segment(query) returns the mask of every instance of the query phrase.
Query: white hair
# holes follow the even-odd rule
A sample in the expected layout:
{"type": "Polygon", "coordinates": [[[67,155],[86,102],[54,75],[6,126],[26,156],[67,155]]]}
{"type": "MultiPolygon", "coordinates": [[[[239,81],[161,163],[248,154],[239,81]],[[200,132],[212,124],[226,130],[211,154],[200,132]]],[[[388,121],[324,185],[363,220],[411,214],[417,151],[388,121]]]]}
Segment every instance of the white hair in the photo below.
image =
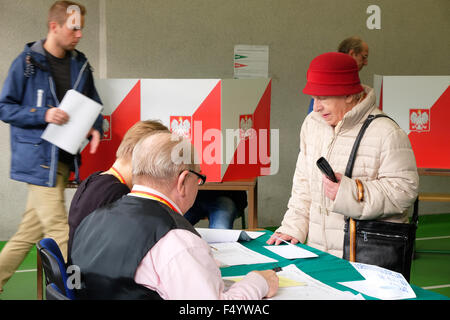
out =
{"type": "Polygon", "coordinates": [[[149,134],[138,141],[133,150],[132,159],[132,167],[133,181],[137,178],[141,178],[148,179],[152,181],[156,180],[169,182],[178,177],[181,172],[185,170],[196,170],[195,157],[195,150],[190,141],[171,133],[165,132],[149,134]]]}

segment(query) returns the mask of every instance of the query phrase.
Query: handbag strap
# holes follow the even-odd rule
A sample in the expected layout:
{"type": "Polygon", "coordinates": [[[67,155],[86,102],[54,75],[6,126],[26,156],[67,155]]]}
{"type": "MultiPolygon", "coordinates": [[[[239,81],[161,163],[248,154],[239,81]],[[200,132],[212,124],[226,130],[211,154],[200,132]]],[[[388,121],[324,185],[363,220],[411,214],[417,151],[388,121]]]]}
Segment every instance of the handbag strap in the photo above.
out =
{"type": "MultiPolygon", "coordinates": [[[[382,117],[388,118],[395,122],[395,120],[384,114],[379,114],[375,115],[369,115],[363,124],[359,132],[352,149],[350,155],[346,168],[345,172],[345,176],[351,178],[355,160],[358,149],[363,136],[367,128],[374,119],[382,117]]],[[[414,208],[412,218],[412,223],[417,226],[418,220],[418,197],[417,197],[414,204],[414,208]]]]}
{"type": "Polygon", "coordinates": [[[384,114],[379,114],[375,115],[369,115],[368,117],[363,124],[359,132],[352,149],[350,155],[346,168],[345,172],[345,176],[351,178],[354,165],[354,163],[359,146],[363,136],[367,128],[373,120],[377,118],[384,117],[388,118],[395,122],[393,119],[388,116],[384,114]]]}

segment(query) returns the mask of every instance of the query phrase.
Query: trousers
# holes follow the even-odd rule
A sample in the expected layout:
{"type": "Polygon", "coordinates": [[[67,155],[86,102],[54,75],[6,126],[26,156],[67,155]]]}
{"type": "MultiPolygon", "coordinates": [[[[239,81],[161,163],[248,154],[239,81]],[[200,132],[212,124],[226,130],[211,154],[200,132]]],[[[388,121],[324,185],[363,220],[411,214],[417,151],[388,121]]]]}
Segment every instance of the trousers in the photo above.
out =
{"type": "Polygon", "coordinates": [[[216,229],[232,229],[234,220],[243,213],[238,210],[235,203],[231,198],[223,196],[216,197],[212,196],[210,198],[206,198],[197,199],[192,207],[188,210],[184,216],[192,225],[194,225],[203,218],[209,218],[209,228],[216,229]]]}
{"type": "Polygon", "coordinates": [[[28,184],[28,192],[26,208],[17,231],[6,244],[0,254],[0,293],[3,289],[3,286],[11,277],[23,261],[32,247],[40,240],[47,237],[54,239],[60,248],[65,260],[67,260],[67,248],[69,227],[65,205],[64,192],[69,176],[69,166],[59,161],[57,172],[57,181],[55,187],[47,187],[28,184]]]}

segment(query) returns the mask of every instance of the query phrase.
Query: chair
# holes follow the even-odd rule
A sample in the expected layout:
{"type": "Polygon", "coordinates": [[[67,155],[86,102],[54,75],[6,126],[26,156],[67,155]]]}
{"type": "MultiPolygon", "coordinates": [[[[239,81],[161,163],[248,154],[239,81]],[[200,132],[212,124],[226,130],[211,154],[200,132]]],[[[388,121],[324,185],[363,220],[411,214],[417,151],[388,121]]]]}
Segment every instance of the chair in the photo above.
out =
{"type": "Polygon", "coordinates": [[[51,283],[46,286],[46,300],[71,300],[61,292],[55,283],[51,283]]]}
{"type": "Polygon", "coordinates": [[[65,262],[60,250],[58,246],[54,240],[50,238],[44,238],[37,243],[36,246],[40,255],[45,275],[46,287],[46,293],[49,292],[49,285],[52,284],[50,290],[50,294],[54,293],[55,286],[61,294],[65,295],[68,299],[72,300],[76,299],[72,288],[68,288],[67,283],[68,276],[67,275],[65,262]]]}

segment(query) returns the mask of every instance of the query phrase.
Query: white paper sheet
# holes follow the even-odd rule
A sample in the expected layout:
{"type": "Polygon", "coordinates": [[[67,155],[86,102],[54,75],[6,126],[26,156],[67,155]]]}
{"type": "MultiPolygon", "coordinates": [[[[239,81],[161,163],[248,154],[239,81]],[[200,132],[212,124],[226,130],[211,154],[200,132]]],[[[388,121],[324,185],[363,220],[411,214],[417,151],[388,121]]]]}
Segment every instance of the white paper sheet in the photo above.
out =
{"type": "Polygon", "coordinates": [[[239,240],[249,241],[255,239],[264,234],[264,232],[248,231],[239,230],[231,229],[220,229],[200,228],[196,228],[197,232],[201,235],[204,240],[209,243],[232,242],[236,242],[239,240]]]}
{"type": "Polygon", "coordinates": [[[293,264],[287,266],[283,267],[282,271],[278,272],[278,275],[303,284],[305,285],[300,286],[280,287],[276,295],[269,299],[274,300],[365,300],[360,294],[355,295],[348,291],[341,291],[331,287],[315,279],[303,272],[293,264]]]}
{"type": "MultiPolygon", "coordinates": [[[[280,274],[280,271],[278,274],[279,284],[279,288],[284,288],[300,286],[305,286],[308,285],[304,282],[300,282],[284,276],[280,274]]],[[[243,276],[233,276],[229,277],[224,277],[223,279],[225,283],[225,289],[227,290],[235,283],[240,281],[245,277],[243,276]]]]}
{"type": "Polygon", "coordinates": [[[237,242],[227,242],[223,243],[215,243],[210,245],[212,249],[211,251],[214,258],[220,263],[220,267],[232,266],[239,265],[256,264],[263,263],[270,263],[279,262],[276,260],[268,257],[247,248],[237,242]]]}
{"type": "Polygon", "coordinates": [[[281,256],[286,259],[290,259],[309,258],[317,257],[318,255],[314,253],[295,245],[290,244],[286,245],[282,245],[264,246],[266,249],[271,251],[276,254],[281,256]]]}
{"type": "Polygon", "coordinates": [[[413,298],[417,297],[414,292],[402,274],[383,268],[377,266],[360,263],[351,263],[353,267],[367,280],[344,282],[339,283],[369,296],[384,300],[396,300],[413,298]]]}
{"type": "Polygon", "coordinates": [[[41,137],[43,139],[48,141],[62,149],[72,154],[76,154],[79,150],[86,137],[87,134],[92,127],[97,117],[102,109],[102,105],[72,89],[67,91],[67,92],[60,104],[59,108],[65,111],[69,116],[69,121],[63,125],[57,125],[52,123],[48,124],[41,137]]]}

